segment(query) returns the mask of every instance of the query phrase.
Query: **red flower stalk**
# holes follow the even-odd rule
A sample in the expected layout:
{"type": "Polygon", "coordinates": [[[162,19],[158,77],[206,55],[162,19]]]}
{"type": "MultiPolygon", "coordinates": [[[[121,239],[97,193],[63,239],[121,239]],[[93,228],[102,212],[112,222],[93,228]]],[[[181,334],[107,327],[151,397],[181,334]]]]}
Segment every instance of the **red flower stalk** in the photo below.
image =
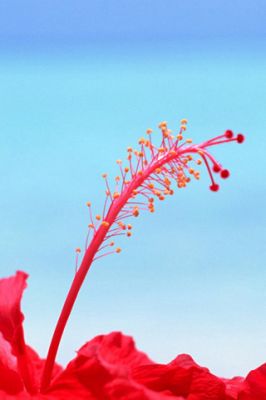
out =
{"type": "MultiPolygon", "coordinates": [[[[210,190],[217,191],[219,186],[214,179],[213,172],[220,173],[221,178],[229,177],[229,171],[223,168],[208,151],[210,147],[224,143],[233,142],[242,143],[245,137],[241,134],[235,135],[229,129],[223,134],[199,144],[193,144],[191,139],[183,139],[187,125],[187,121],[182,119],[180,130],[177,136],[174,136],[167,126],[167,122],[162,122],[159,126],[162,136],[161,144],[157,147],[152,143],[152,129],[147,130],[147,139],[143,138],[139,139],[139,149],[128,148],[127,165],[123,167],[122,160],[116,160],[121,173],[115,178],[115,190],[111,190],[106,174],[102,174],[106,184],[106,197],[102,215],[93,216],[91,209],[91,203],[87,203],[90,214],[90,220],[89,229],[86,241],[86,250],[82,261],[76,272],[75,276],[67,296],[53,335],[43,373],[41,388],[42,392],[47,391],[51,380],[56,356],[63,332],[80,289],[88,271],[93,261],[108,254],[121,252],[121,248],[117,247],[113,250],[115,236],[124,235],[130,237],[132,233],[132,225],[124,222],[129,217],[137,217],[142,210],[155,211],[155,199],[162,201],[169,195],[174,195],[173,182],[179,189],[186,187],[192,178],[199,179],[201,174],[197,169],[200,164],[204,163],[211,181],[210,190]]],[[[77,256],[81,251],[77,248],[77,256]]]]}

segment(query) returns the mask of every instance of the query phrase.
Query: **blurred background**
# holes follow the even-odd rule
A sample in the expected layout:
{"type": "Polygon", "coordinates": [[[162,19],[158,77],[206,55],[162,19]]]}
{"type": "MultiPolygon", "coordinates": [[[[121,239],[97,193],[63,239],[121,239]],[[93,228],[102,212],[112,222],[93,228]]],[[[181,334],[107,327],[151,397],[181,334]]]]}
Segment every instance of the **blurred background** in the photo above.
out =
{"type": "Polygon", "coordinates": [[[180,353],[188,353],[216,374],[227,376],[244,374],[266,361],[265,179],[266,95],[266,4],[264,0],[204,0],[132,0],[64,1],[2,0],[0,4],[0,178],[1,186],[0,209],[0,276],[12,275],[18,268],[30,273],[29,286],[23,298],[26,340],[44,357],[58,315],[75,271],[75,247],[83,248],[89,219],[86,201],[92,200],[94,213],[101,212],[104,199],[104,186],[100,173],[107,172],[113,177],[117,170],[116,159],[126,157],[125,147],[135,144],[149,126],[156,130],[160,120],[167,120],[172,130],[178,130],[180,118],[189,119],[187,135],[197,142],[222,133],[229,128],[246,135],[246,142],[242,147],[234,143],[214,149],[214,153],[231,173],[230,179],[222,182],[219,193],[209,192],[209,179],[204,171],[202,180],[194,182],[158,206],[155,214],[144,213],[134,221],[133,238],[117,241],[123,250],[121,254],[104,258],[95,263],[80,294],[63,339],[58,357],[59,362],[66,364],[82,344],[98,334],[119,330],[134,337],[138,347],[157,362],[168,362],[180,353]]]}

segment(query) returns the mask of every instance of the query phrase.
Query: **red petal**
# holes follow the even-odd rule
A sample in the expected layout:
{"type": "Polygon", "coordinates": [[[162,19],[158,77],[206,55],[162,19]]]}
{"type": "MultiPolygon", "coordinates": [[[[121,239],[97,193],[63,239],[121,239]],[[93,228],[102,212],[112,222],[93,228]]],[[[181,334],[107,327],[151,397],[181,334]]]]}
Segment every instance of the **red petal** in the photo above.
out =
{"type": "Polygon", "coordinates": [[[208,372],[204,371],[198,374],[193,377],[190,389],[189,395],[186,400],[225,400],[225,385],[222,380],[208,372]]]}
{"type": "Polygon", "coordinates": [[[3,335],[6,340],[10,342],[12,346],[15,353],[20,350],[20,342],[17,337],[20,336],[22,329],[22,324],[24,317],[21,311],[20,305],[23,292],[26,287],[26,280],[28,276],[27,274],[21,271],[18,271],[15,276],[3,279],[0,280],[0,331],[3,335]]]}
{"type": "Polygon", "coordinates": [[[243,387],[244,378],[242,377],[235,377],[231,379],[223,379],[224,384],[225,382],[226,388],[226,400],[237,400],[238,398],[238,396],[243,387]]]}
{"type": "Polygon", "coordinates": [[[180,355],[173,361],[167,365],[153,365],[136,368],[133,373],[133,378],[140,383],[154,391],[161,392],[168,390],[172,395],[179,396],[183,396],[189,400],[224,400],[225,392],[225,384],[218,378],[213,375],[207,369],[197,365],[190,356],[184,355],[180,355]]]}
{"type": "Polygon", "coordinates": [[[16,357],[12,354],[12,350],[11,346],[9,342],[5,340],[1,332],[0,333],[0,363],[4,366],[8,368],[16,371],[17,369],[17,361],[16,357]]]}
{"type": "Polygon", "coordinates": [[[240,392],[239,399],[240,400],[265,400],[266,398],[266,364],[263,364],[263,365],[249,373],[244,381],[243,386],[244,384],[244,389],[240,392]]]}
{"type": "Polygon", "coordinates": [[[172,396],[171,394],[161,393],[157,393],[148,389],[141,385],[131,380],[122,379],[118,379],[113,381],[105,387],[105,398],[109,400],[172,400],[185,400],[185,398],[183,397],[172,396]]]}
{"type": "Polygon", "coordinates": [[[17,372],[7,367],[2,365],[0,361],[0,390],[12,395],[17,394],[22,391],[24,386],[21,379],[17,372]]]}
{"type": "Polygon", "coordinates": [[[131,368],[140,365],[147,364],[151,364],[152,362],[145,353],[141,352],[136,349],[134,341],[131,337],[124,335],[120,332],[113,332],[107,335],[100,335],[96,337],[89,342],[84,345],[78,352],[78,356],[82,356],[88,358],[95,357],[101,360],[105,363],[109,364],[109,366],[114,365],[126,366],[131,368]]]}
{"type": "Polygon", "coordinates": [[[3,337],[0,332],[0,390],[4,391],[10,394],[16,394],[23,390],[23,384],[21,379],[17,371],[17,362],[16,358],[11,352],[11,346],[3,337]]]}
{"type": "Polygon", "coordinates": [[[105,386],[115,379],[129,377],[133,368],[143,364],[151,364],[151,362],[145,354],[136,350],[134,342],[131,337],[125,336],[118,332],[115,332],[108,335],[104,335],[98,336],[86,344],[78,351],[78,355],[54,381],[50,387],[47,393],[51,394],[63,392],[68,393],[65,388],[69,391],[77,389],[82,395],[82,390],[89,396],[93,396],[97,399],[105,399],[105,386]]]}
{"type": "MultiPolygon", "coordinates": [[[[20,391],[25,386],[29,392],[34,393],[37,389],[39,383],[41,371],[44,363],[32,349],[25,345],[23,329],[22,325],[24,317],[21,311],[21,301],[24,289],[27,287],[26,282],[28,275],[22,271],[18,271],[15,276],[0,280],[0,332],[2,340],[0,342],[0,361],[2,365],[0,381],[0,389],[4,387],[8,393],[12,393],[20,387],[20,391]],[[16,378],[19,383],[12,385],[12,379],[16,383],[16,378]],[[9,346],[9,354],[7,354],[7,343],[9,346]],[[21,382],[25,383],[21,389],[21,382]],[[7,377],[13,375],[11,380],[7,377]],[[14,363],[12,367],[10,363],[14,363]]],[[[58,372],[58,366],[55,366],[54,373],[58,372]]]]}

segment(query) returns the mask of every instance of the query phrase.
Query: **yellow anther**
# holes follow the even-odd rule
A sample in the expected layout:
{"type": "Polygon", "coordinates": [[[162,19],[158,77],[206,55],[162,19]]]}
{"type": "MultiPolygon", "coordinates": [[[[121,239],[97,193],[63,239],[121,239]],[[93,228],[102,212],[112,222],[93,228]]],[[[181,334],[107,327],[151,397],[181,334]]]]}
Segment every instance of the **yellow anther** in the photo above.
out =
{"type": "Polygon", "coordinates": [[[116,163],[119,165],[123,164],[122,163],[122,160],[118,159],[117,161],[116,159],[116,163]]]}
{"type": "Polygon", "coordinates": [[[80,248],[76,248],[75,252],[76,250],[76,253],[81,253],[81,249],[80,248]]]}
{"type": "Polygon", "coordinates": [[[176,136],[178,140],[182,140],[183,138],[183,136],[182,135],[178,135],[176,136]]]}
{"type": "Polygon", "coordinates": [[[86,204],[89,208],[91,206],[91,202],[87,202],[86,204]]]}
{"type": "Polygon", "coordinates": [[[121,176],[116,176],[115,179],[115,181],[119,182],[121,178],[119,177],[121,176]]]}
{"type": "Polygon", "coordinates": [[[161,172],[161,168],[158,168],[154,171],[158,174],[162,173],[161,172]]]}
{"type": "Polygon", "coordinates": [[[114,200],[115,199],[119,197],[120,195],[120,193],[118,192],[114,192],[113,195],[114,200]]]}
{"type": "Polygon", "coordinates": [[[139,144],[145,144],[146,140],[144,138],[140,138],[139,140],[139,144]]]}
{"type": "Polygon", "coordinates": [[[195,162],[199,165],[201,165],[202,164],[202,160],[200,159],[199,159],[195,162]]]}
{"type": "Polygon", "coordinates": [[[187,129],[186,125],[181,125],[180,128],[183,132],[184,131],[187,129]]]}
{"type": "Polygon", "coordinates": [[[127,152],[131,153],[133,151],[132,147],[128,147],[127,150],[127,152]]]}
{"type": "Polygon", "coordinates": [[[151,148],[152,146],[150,141],[148,140],[146,140],[145,145],[147,147],[151,148]]]}
{"type": "Polygon", "coordinates": [[[138,217],[139,216],[139,212],[138,208],[134,208],[132,214],[134,217],[138,217]]]}
{"type": "Polygon", "coordinates": [[[105,190],[107,191],[105,192],[108,197],[110,195],[110,191],[109,190],[105,190]]]}
{"type": "Polygon", "coordinates": [[[95,216],[96,220],[100,221],[101,220],[101,216],[99,215],[97,215],[95,216]]]}
{"type": "Polygon", "coordinates": [[[204,155],[204,152],[202,150],[198,150],[198,154],[200,155],[204,155]]]}
{"type": "Polygon", "coordinates": [[[175,150],[170,150],[169,153],[170,155],[174,155],[175,156],[177,154],[175,150]]]}
{"type": "Polygon", "coordinates": [[[158,152],[163,153],[165,152],[165,148],[164,147],[160,147],[158,150],[158,152]]]}
{"type": "Polygon", "coordinates": [[[121,252],[121,248],[117,247],[119,248],[116,248],[115,252],[116,250],[116,253],[120,253],[121,252]]]}
{"type": "Polygon", "coordinates": [[[91,223],[87,226],[90,228],[94,228],[94,224],[91,223]]]}
{"type": "Polygon", "coordinates": [[[110,226],[109,222],[105,221],[102,221],[101,225],[105,227],[109,227],[110,226]]]}
{"type": "Polygon", "coordinates": [[[139,152],[139,155],[138,153],[139,157],[143,157],[144,155],[144,153],[143,152],[139,152]]]}
{"type": "Polygon", "coordinates": [[[192,143],[192,139],[187,139],[186,142],[187,143],[189,144],[192,143]]]}
{"type": "Polygon", "coordinates": [[[129,172],[129,168],[127,167],[124,168],[125,173],[129,172]]]}
{"type": "Polygon", "coordinates": [[[165,198],[163,195],[160,195],[159,198],[159,200],[163,201],[165,198]]]}
{"type": "Polygon", "coordinates": [[[128,224],[127,227],[130,231],[132,229],[132,225],[130,224],[128,224]]]}
{"type": "Polygon", "coordinates": [[[158,126],[160,129],[165,128],[167,126],[167,122],[166,121],[162,121],[158,126]]]}
{"type": "Polygon", "coordinates": [[[153,131],[151,131],[153,130],[149,128],[146,130],[146,134],[150,135],[153,131]]]}
{"type": "Polygon", "coordinates": [[[113,241],[112,240],[109,244],[110,246],[114,246],[115,242],[113,241]]]}
{"type": "Polygon", "coordinates": [[[193,159],[194,158],[190,155],[187,156],[188,161],[192,161],[193,159]]]}
{"type": "Polygon", "coordinates": [[[127,232],[127,236],[129,237],[133,235],[132,234],[131,232],[127,232]]]}
{"type": "Polygon", "coordinates": [[[143,171],[141,169],[139,172],[138,170],[138,175],[141,175],[139,176],[143,175],[143,171]]]}
{"type": "Polygon", "coordinates": [[[150,211],[152,213],[156,210],[154,208],[150,208],[149,212],[150,211]]]}
{"type": "Polygon", "coordinates": [[[103,173],[102,176],[104,179],[108,176],[107,175],[106,173],[103,173]]]}
{"type": "Polygon", "coordinates": [[[121,229],[126,230],[126,225],[121,221],[120,221],[117,223],[121,229]]]}
{"type": "Polygon", "coordinates": [[[190,168],[189,171],[190,174],[193,174],[194,173],[194,169],[192,168],[190,168]]]}
{"type": "Polygon", "coordinates": [[[188,120],[186,119],[181,119],[180,123],[183,125],[183,124],[187,124],[188,122],[188,120]]]}
{"type": "Polygon", "coordinates": [[[198,180],[200,179],[200,173],[198,172],[196,173],[194,173],[194,177],[198,180]]]}
{"type": "Polygon", "coordinates": [[[135,189],[132,191],[133,195],[137,195],[138,193],[139,192],[135,189]]]}
{"type": "Polygon", "coordinates": [[[150,183],[149,182],[148,186],[151,190],[152,189],[154,188],[154,184],[150,183]]]}

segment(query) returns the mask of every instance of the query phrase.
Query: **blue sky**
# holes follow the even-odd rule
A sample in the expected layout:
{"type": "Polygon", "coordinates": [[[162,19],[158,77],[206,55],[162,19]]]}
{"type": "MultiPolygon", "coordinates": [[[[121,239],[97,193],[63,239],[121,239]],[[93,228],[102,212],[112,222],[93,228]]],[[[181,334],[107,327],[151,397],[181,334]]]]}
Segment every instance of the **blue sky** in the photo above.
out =
{"type": "Polygon", "coordinates": [[[221,191],[215,195],[208,190],[209,183],[206,176],[169,200],[168,204],[160,204],[154,216],[144,215],[134,223],[134,234],[131,241],[121,241],[122,254],[99,261],[90,272],[73,313],[59,353],[59,361],[65,363],[73,356],[74,350],[96,334],[117,330],[133,335],[139,347],[156,360],[166,362],[179,353],[188,352],[200,363],[223,375],[243,374],[266,360],[265,280],[265,171],[264,159],[266,119],[265,113],[266,87],[265,27],[263,23],[266,7],[264,1],[187,1],[145,1],[65,2],[6,1],[0,3],[0,114],[0,177],[2,191],[0,201],[0,271],[2,276],[12,274],[17,268],[30,272],[29,287],[23,301],[27,339],[44,357],[53,327],[74,272],[74,248],[83,245],[88,221],[86,202],[92,200],[97,213],[104,200],[101,172],[116,173],[116,158],[122,158],[128,145],[133,145],[148,127],[156,128],[158,122],[167,119],[172,129],[177,129],[180,119],[186,117],[189,121],[189,135],[199,142],[229,128],[247,135],[244,146],[232,145],[217,149],[216,155],[231,171],[230,179],[222,183],[221,191]]]}
{"type": "Polygon", "coordinates": [[[265,37],[266,32],[265,21],[266,6],[264,0],[245,1],[237,0],[233,1],[227,0],[206,0],[202,1],[194,0],[185,1],[177,0],[138,0],[128,1],[122,0],[74,1],[67,0],[63,2],[50,0],[44,2],[11,0],[12,1],[3,0],[0,6],[0,34],[2,41],[15,39],[21,42],[29,40],[43,40],[52,42],[56,40],[72,41],[94,39],[138,39],[142,40],[149,39],[153,40],[169,38],[173,39],[206,37],[211,38],[223,37],[228,38],[237,37],[241,38],[248,37],[265,37]]]}

